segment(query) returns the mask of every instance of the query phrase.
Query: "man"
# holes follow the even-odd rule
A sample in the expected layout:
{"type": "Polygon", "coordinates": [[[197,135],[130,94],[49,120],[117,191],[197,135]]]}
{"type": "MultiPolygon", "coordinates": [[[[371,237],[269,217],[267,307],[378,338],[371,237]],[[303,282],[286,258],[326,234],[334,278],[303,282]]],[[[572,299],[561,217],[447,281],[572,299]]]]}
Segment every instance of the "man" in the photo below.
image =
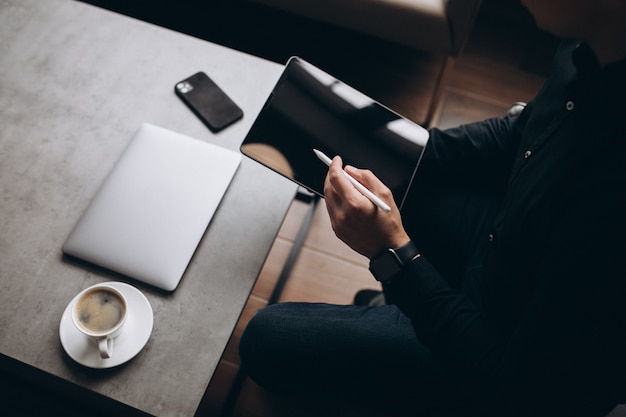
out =
{"type": "Polygon", "coordinates": [[[369,259],[373,275],[382,282],[387,306],[337,306],[298,303],[273,306],[259,312],[245,331],[240,348],[243,362],[254,380],[272,389],[312,390],[389,399],[410,398],[417,411],[453,415],[604,416],[617,404],[626,401],[626,122],[626,0],[523,0],[539,26],[565,39],[556,54],[553,70],[542,90],[520,114],[441,131],[434,128],[402,219],[389,190],[370,172],[346,166],[348,172],[393,207],[391,213],[384,213],[356,190],[341,173],[341,159],[335,156],[326,179],[325,196],[332,225],[338,237],[369,259]]]}

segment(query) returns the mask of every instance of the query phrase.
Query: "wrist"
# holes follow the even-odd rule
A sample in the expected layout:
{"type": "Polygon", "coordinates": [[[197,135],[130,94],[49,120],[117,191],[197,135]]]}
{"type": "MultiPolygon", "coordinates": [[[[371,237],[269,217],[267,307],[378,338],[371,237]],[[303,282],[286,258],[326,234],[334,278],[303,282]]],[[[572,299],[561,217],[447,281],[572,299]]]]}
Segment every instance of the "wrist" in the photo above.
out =
{"type": "Polygon", "coordinates": [[[389,243],[390,243],[389,248],[400,248],[406,245],[411,242],[411,239],[404,229],[400,229],[399,231],[395,233],[389,243]]]}

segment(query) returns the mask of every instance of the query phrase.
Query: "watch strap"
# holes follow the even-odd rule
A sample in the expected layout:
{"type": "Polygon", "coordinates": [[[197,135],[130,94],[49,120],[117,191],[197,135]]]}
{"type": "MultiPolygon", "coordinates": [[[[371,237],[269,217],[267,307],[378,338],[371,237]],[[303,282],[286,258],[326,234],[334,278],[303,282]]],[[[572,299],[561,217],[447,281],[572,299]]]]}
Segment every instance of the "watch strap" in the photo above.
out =
{"type": "Polygon", "coordinates": [[[420,256],[419,251],[412,241],[410,241],[406,244],[394,249],[389,249],[377,256],[371,259],[369,268],[371,272],[377,280],[386,283],[390,282],[392,278],[400,273],[407,265],[420,256]]]}
{"type": "Polygon", "coordinates": [[[393,250],[397,256],[401,263],[403,267],[409,264],[413,260],[414,260],[416,256],[419,256],[419,252],[417,248],[413,242],[409,240],[409,242],[402,246],[393,250]]]}

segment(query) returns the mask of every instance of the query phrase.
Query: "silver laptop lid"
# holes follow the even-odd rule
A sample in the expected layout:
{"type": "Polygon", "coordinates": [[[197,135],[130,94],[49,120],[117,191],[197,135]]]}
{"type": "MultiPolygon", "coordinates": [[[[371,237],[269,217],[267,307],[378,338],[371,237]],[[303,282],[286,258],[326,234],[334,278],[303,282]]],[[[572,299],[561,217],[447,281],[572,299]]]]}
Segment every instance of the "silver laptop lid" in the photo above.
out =
{"type": "Polygon", "coordinates": [[[65,242],[62,249],[64,253],[168,291],[173,291],[177,286],[195,250],[242,160],[239,153],[207,143],[149,124],[143,124],[135,135],[65,242]]]}

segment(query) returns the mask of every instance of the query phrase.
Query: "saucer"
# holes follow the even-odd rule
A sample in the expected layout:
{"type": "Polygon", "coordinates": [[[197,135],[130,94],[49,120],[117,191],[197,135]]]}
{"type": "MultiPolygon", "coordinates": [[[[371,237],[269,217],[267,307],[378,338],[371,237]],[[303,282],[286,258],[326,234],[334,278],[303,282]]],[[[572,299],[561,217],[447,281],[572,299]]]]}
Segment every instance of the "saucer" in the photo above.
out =
{"type": "Polygon", "coordinates": [[[94,340],[80,332],[75,326],[72,320],[71,313],[77,300],[78,295],[69,303],[62,316],[59,331],[61,343],[65,351],[73,360],[86,367],[102,369],[114,367],[122,364],[133,358],[143,349],[150,337],[153,326],[153,313],[150,303],[143,293],[131,285],[119,282],[108,282],[107,284],[119,290],[126,297],[128,309],[127,319],[122,332],[114,341],[112,358],[106,359],[101,358],[94,340]]]}

